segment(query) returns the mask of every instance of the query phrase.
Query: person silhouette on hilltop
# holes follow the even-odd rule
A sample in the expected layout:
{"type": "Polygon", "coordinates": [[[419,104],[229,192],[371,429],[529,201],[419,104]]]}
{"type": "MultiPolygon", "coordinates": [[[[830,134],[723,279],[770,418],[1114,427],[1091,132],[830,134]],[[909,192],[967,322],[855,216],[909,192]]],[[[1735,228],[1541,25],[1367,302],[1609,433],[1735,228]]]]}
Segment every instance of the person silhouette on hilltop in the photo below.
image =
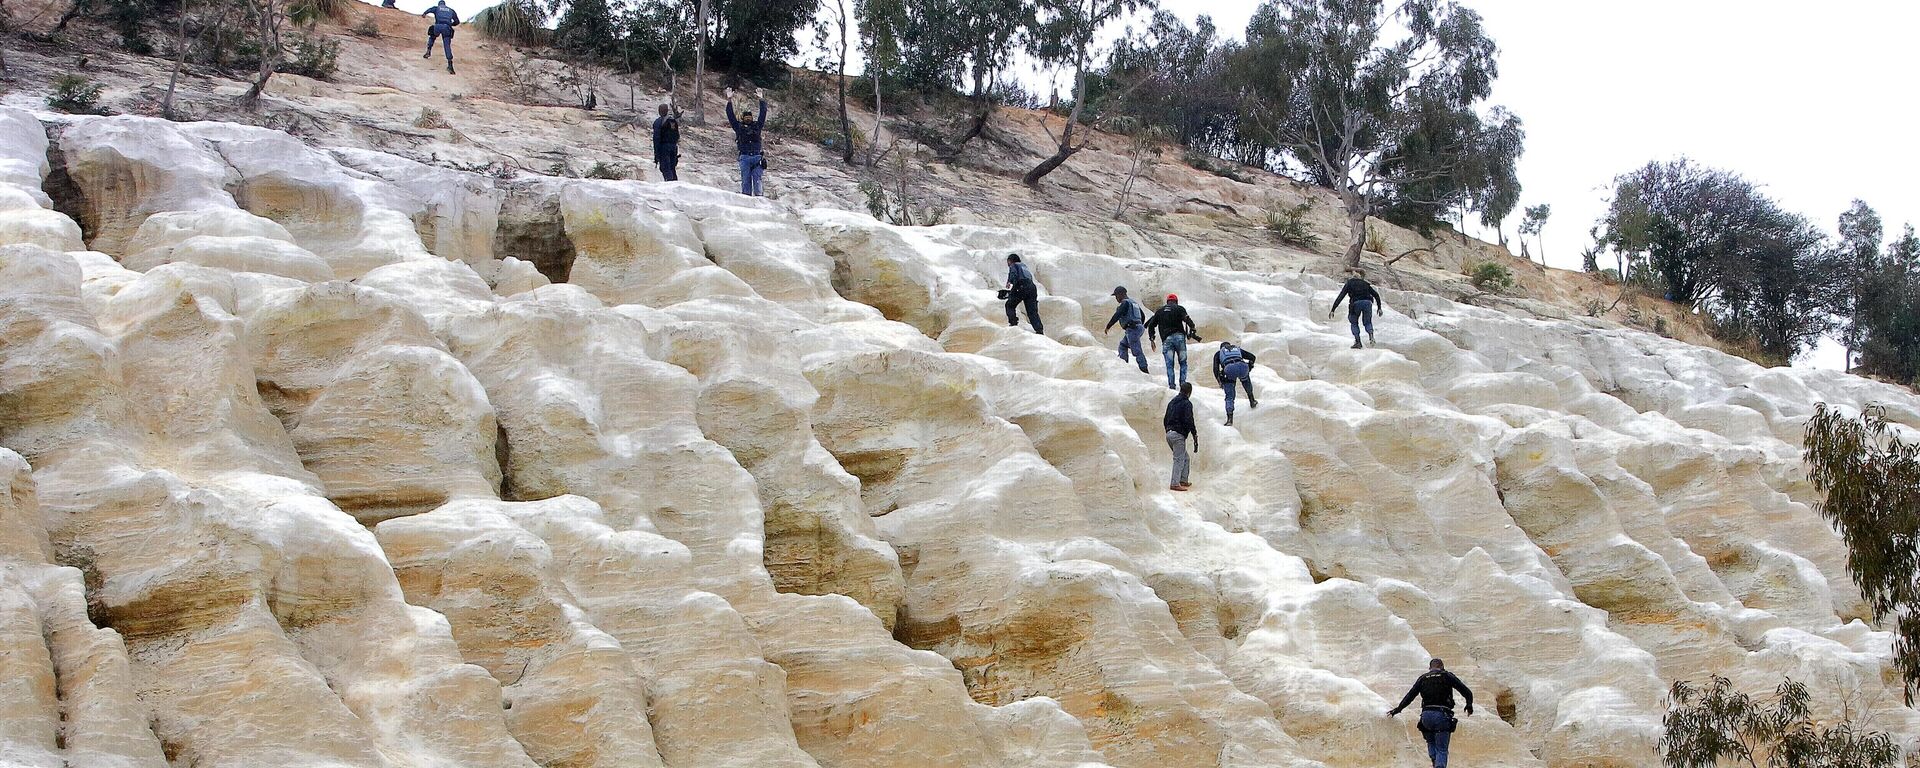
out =
{"type": "Polygon", "coordinates": [[[433,22],[429,27],[427,46],[422,58],[430,58],[436,40],[441,42],[446,57],[448,74],[455,74],[451,44],[454,34],[454,30],[461,22],[458,13],[448,6],[445,0],[439,0],[437,5],[422,13],[422,17],[432,16],[433,22]]]}

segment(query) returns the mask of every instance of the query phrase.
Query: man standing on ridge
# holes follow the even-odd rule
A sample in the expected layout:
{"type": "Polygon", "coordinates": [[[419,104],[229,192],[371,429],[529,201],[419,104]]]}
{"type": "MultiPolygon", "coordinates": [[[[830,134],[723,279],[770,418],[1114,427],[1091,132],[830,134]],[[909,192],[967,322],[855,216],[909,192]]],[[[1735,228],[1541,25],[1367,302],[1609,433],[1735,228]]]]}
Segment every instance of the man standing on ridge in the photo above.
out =
{"type": "Polygon", "coordinates": [[[1191,400],[1192,386],[1191,382],[1181,382],[1179,389],[1179,394],[1170,401],[1163,417],[1163,425],[1172,454],[1172,469],[1169,489],[1175,491],[1186,491],[1190,489],[1189,474],[1190,464],[1185,442],[1191,437],[1193,444],[1193,452],[1198,453],[1199,444],[1191,400]]]}
{"type": "Polygon", "coordinates": [[[447,62],[447,70],[449,74],[455,74],[451,49],[451,42],[454,36],[454,30],[461,22],[457,12],[448,6],[446,0],[439,0],[438,4],[422,13],[423,17],[431,16],[433,21],[428,30],[429,37],[423,58],[430,58],[436,39],[441,42],[447,62]]]}
{"type": "Polygon", "coordinates": [[[1150,372],[1141,345],[1141,339],[1145,331],[1145,312],[1138,302],[1129,298],[1127,290],[1123,285],[1113,288],[1112,294],[1118,305],[1102,332],[1110,332],[1115,323],[1121,324],[1124,335],[1118,346],[1119,358],[1128,362],[1130,352],[1142,373],[1150,372]]]}
{"type": "Polygon", "coordinates": [[[1235,407],[1235,393],[1236,383],[1245,390],[1251,408],[1257,408],[1258,402],[1255,397],[1250,377],[1251,366],[1255,361],[1254,355],[1249,351],[1237,347],[1230,342],[1223,341],[1213,358],[1212,365],[1213,375],[1223,388],[1225,393],[1226,426],[1232,426],[1235,407]]]}
{"type": "Polygon", "coordinates": [[[678,115],[669,104],[662,103],[658,108],[658,116],[652,125],[652,138],[655,164],[659,167],[664,182],[677,181],[677,164],[679,157],[677,146],[680,137],[678,115]]]}
{"type": "Polygon", "coordinates": [[[1445,669],[1442,659],[1435,658],[1430,661],[1430,670],[1418,678],[1398,706],[1388,712],[1389,717],[1396,716],[1418,695],[1422,701],[1422,713],[1418,726],[1428,746],[1430,760],[1434,768],[1446,768],[1451,735],[1458,725],[1453,713],[1453,691],[1458,690],[1465,699],[1465,713],[1470,717],[1473,713],[1472,693],[1457,677],[1445,669]]]}
{"type": "Polygon", "coordinates": [[[1187,342],[1201,340],[1190,317],[1184,307],[1179,306],[1177,294],[1168,294],[1165,303],[1148,321],[1150,342],[1162,352],[1169,389],[1176,389],[1177,382],[1186,382],[1188,378],[1187,342]],[[1178,379],[1175,378],[1176,358],[1178,363],[1178,379]]]}
{"type": "Polygon", "coordinates": [[[1364,278],[1364,272],[1357,268],[1349,270],[1350,277],[1343,286],[1328,314],[1329,319],[1344,299],[1348,301],[1348,320],[1354,341],[1351,349],[1362,349],[1360,336],[1363,320],[1369,344],[1374,341],[1373,310],[1376,306],[1384,313],[1386,307],[1378,292],[1364,278]]]}
{"type": "Polygon", "coordinates": [[[1010,327],[1018,327],[1017,307],[1024,304],[1028,320],[1035,333],[1044,333],[1042,322],[1038,314],[1038,300],[1037,285],[1029,268],[1022,262],[1019,254],[1015,253],[1007,255],[1008,274],[1006,287],[1000,291],[1001,298],[1005,300],[1005,311],[1010,327]]]}
{"type": "Polygon", "coordinates": [[[744,121],[736,117],[732,87],[725,90],[727,119],[735,133],[741,176],[741,194],[753,196],[764,196],[762,182],[766,165],[763,150],[763,132],[767,119],[768,108],[763,89],[755,88],[755,96],[759,103],[757,119],[744,121]]]}

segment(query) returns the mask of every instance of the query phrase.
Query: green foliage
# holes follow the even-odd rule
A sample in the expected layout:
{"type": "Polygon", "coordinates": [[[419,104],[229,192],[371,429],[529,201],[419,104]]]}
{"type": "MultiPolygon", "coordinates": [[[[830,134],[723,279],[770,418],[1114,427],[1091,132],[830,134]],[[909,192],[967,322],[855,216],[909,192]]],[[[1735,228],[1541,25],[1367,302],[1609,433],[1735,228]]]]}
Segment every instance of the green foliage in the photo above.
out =
{"type": "Polygon", "coordinates": [[[1505,292],[1515,287],[1516,283],[1511,270],[1503,264],[1492,261],[1483,261],[1474,264],[1467,269],[1470,284],[1478,289],[1497,293],[1505,292]]]}
{"type": "Polygon", "coordinates": [[[329,79],[336,72],[339,43],[317,35],[296,33],[292,37],[294,54],[292,60],[282,65],[280,71],[317,79],[329,79]]]}
{"type": "Polygon", "coordinates": [[[1659,741],[1666,768],[1712,768],[1731,763],[1772,768],[1897,768],[1902,753],[1890,735],[1861,729],[1852,723],[1816,727],[1811,713],[1810,696],[1805,686],[1788,678],[1768,697],[1757,699],[1736,690],[1730,680],[1716,675],[1704,686],[1678,680],[1669,691],[1670,707],[1663,720],[1665,733],[1659,741]]]}
{"type": "Polygon", "coordinates": [[[627,171],[620,166],[602,161],[597,161],[587,172],[584,177],[589,179],[612,180],[625,180],[629,178],[627,171]]]}
{"type": "Polygon", "coordinates": [[[354,34],[361,37],[376,38],[380,36],[381,32],[379,26],[373,17],[364,17],[359,23],[354,26],[352,30],[354,34]]]}
{"type": "Polygon", "coordinates": [[[1244,156],[1247,150],[1235,128],[1239,100],[1228,78],[1228,61],[1238,44],[1222,40],[1210,16],[1201,15],[1190,28],[1180,17],[1166,10],[1156,11],[1142,35],[1124,36],[1116,44],[1103,73],[1106,81],[1132,84],[1133,92],[1119,108],[1123,113],[1166,128],[1174,142],[1199,153],[1244,156]],[[1154,73],[1154,77],[1142,78],[1140,73],[1154,73]]]}
{"type": "MultiPolygon", "coordinates": [[[[1518,119],[1500,110],[1484,121],[1475,106],[1491,95],[1497,48],[1474,11],[1454,3],[1421,2],[1387,3],[1380,0],[1267,0],[1249,22],[1245,44],[1231,55],[1229,78],[1241,96],[1236,129],[1244,141],[1278,151],[1318,184],[1336,189],[1350,208],[1371,216],[1384,203],[1436,214],[1451,207],[1473,207],[1497,221],[1517,202],[1518,184],[1511,170],[1523,139],[1518,119]]],[[[1349,244],[1348,260],[1356,263],[1364,241],[1349,244]]]]}
{"type": "Polygon", "coordinates": [[[1628,279],[1658,286],[1668,299],[1706,312],[1719,337],[1736,344],[1748,344],[1768,357],[1787,361],[1810,346],[1832,326],[1831,315],[1844,275],[1819,232],[1804,218],[1785,211],[1739,175],[1695,165],[1684,159],[1669,163],[1653,163],[1616,179],[1616,189],[1602,227],[1601,242],[1632,259],[1628,279]]]}
{"type": "Polygon", "coordinates": [[[1858,328],[1859,371],[1912,386],[1920,383],[1920,239],[1909,224],[1901,236],[1890,244],[1860,285],[1856,308],[1850,321],[1858,328]]]}
{"type": "Polygon", "coordinates": [[[1895,628],[1893,662],[1904,680],[1906,700],[1910,706],[1920,688],[1920,579],[1920,543],[1913,534],[1920,529],[1920,445],[1903,440],[1887,420],[1883,407],[1871,406],[1855,417],[1822,402],[1807,425],[1804,443],[1809,480],[1826,496],[1818,509],[1840,533],[1848,551],[1848,570],[1878,620],[1888,620],[1895,628]]]}
{"type": "MultiPolygon", "coordinates": [[[[817,8],[817,0],[711,0],[710,11],[713,30],[707,49],[709,67],[752,80],[767,80],[785,74],[786,59],[798,51],[796,33],[811,21],[817,8]]],[[[676,0],[648,0],[655,3],[672,2],[676,0]]]]}
{"type": "Polygon", "coordinates": [[[500,4],[486,8],[475,14],[470,23],[483,35],[519,46],[532,46],[542,43],[546,34],[547,13],[533,0],[504,0],[500,4]]]}
{"type": "Polygon", "coordinates": [[[296,23],[305,26],[310,26],[323,19],[337,19],[344,18],[352,4],[353,0],[293,0],[287,6],[288,17],[296,23]]]}
{"type": "Polygon", "coordinates": [[[50,108],[64,112],[79,114],[96,114],[98,110],[98,102],[103,86],[83,76],[71,73],[58,75],[54,82],[52,94],[47,97],[46,102],[50,108]]]}
{"type": "Polygon", "coordinates": [[[606,0],[570,0],[552,32],[552,44],[557,48],[579,58],[590,60],[618,60],[623,42],[620,26],[606,0]]]}
{"type": "Polygon", "coordinates": [[[855,0],[855,14],[861,21],[861,33],[871,61],[877,63],[884,77],[909,90],[932,94],[963,89],[977,98],[987,98],[999,84],[1022,39],[1031,32],[1037,22],[1035,0],[855,0]]]}
{"type": "Polygon", "coordinates": [[[1312,209],[1312,202],[1308,201],[1285,209],[1269,212],[1266,227],[1273,236],[1282,243],[1305,250],[1312,250],[1318,246],[1320,239],[1312,230],[1306,218],[1306,213],[1312,209]]]}

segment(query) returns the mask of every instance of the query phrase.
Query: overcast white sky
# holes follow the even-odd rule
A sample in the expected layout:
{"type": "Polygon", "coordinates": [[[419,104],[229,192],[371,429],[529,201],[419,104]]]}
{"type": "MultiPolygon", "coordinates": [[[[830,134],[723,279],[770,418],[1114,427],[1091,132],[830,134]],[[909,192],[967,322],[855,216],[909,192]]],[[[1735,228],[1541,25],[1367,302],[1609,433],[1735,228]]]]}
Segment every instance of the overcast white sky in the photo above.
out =
{"type": "MultiPolygon", "coordinates": [[[[1492,103],[1507,106],[1524,120],[1528,136],[1521,166],[1524,205],[1549,202],[1554,210],[1544,235],[1548,262],[1575,270],[1614,176],[1652,160],[1688,156],[1700,162],[1739,172],[1828,231],[1852,198],[1862,198],[1881,212],[1891,235],[1906,221],[1920,222],[1920,152],[1912,147],[1920,121],[1920,95],[1913,92],[1915,37],[1920,34],[1920,0],[1828,0],[1819,4],[1776,0],[1464,0],[1481,13],[1500,50],[1500,77],[1492,103]]],[[[1188,18],[1210,13],[1223,34],[1239,37],[1259,0],[1163,0],[1163,5],[1188,18]]],[[[491,3],[480,0],[450,0],[465,16],[491,3]]],[[[426,7],[425,0],[403,1],[403,8],[426,7]]]]}

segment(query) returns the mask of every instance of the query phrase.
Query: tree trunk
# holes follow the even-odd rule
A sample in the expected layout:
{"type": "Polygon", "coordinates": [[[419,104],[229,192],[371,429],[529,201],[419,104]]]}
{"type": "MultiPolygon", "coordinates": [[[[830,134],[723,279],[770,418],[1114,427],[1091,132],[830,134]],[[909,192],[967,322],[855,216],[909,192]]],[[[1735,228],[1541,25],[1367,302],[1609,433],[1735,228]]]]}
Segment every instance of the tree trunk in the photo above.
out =
{"type": "Polygon", "coordinates": [[[847,104],[847,78],[846,71],[849,46],[848,37],[848,23],[844,0],[835,0],[839,10],[838,20],[840,49],[838,59],[838,75],[837,82],[839,117],[843,143],[842,159],[845,164],[852,166],[856,164],[854,143],[851,131],[851,122],[847,104]]]}
{"type": "Polygon", "coordinates": [[[697,13],[696,30],[695,112],[695,125],[706,125],[704,107],[704,57],[709,9],[709,0],[700,0],[697,13]]]}
{"type": "MultiPolygon", "coordinates": [[[[982,135],[995,106],[987,91],[984,67],[976,66],[973,73],[973,93],[972,97],[975,107],[975,114],[966,133],[943,151],[939,159],[943,161],[951,161],[957,158],[964,147],[972,140],[982,135]]],[[[976,59],[982,54],[976,53],[976,59]]]]}
{"type": "Polygon", "coordinates": [[[261,56],[258,78],[245,94],[243,101],[250,106],[256,106],[269,80],[274,73],[276,63],[281,51],[278,33],[278,9],[276,0],[263,0],[255,5],[259,15],[261,46],[261,56]]]}
{"type": "Polygon", "coordinates": [[[1051,156],[1025,174],[1022,181],[1026,186],[1037,188],[1041,179],[1055,170],[1080,149],[1073,144],[1074,131],[1085,105],[1087,84],[1086,69],[1087,48],[1091,41],[1082,39],[1076,61],[1075,103],[1064,126],[1057,151],[1051,156]]]}
{"type": "Polygon", "coordinates": [[[877,62],[873,62],[874,66],[870,66],[870,78],[873,84],[874,102],[874,127],[869,140],[869,151],[866,164],[870,170],[876,164],[880,145],[880,136],[882,128],[882,114],[883,106],[882,97],[881,76],[877,62]]]}
{"type": "Polygon", "coordinates": [[[1369,232],[1367,228],[1368,208],[1363,196],[1354,191],[1342,190],[1341,195],[1346,208],[1350,231],[1350,242],[1343,261],[1348,269],[1359,268],[1369,232]]]}
{"type": "Polygon", "coordinates": [[[186,31],[188,4],[183,2],[180,8],[176,36],[176,47],[175,58],[161,109],[163,118],[169,120],[176,119],[173,107],[177,84],[188,50],[186,31]]]}

